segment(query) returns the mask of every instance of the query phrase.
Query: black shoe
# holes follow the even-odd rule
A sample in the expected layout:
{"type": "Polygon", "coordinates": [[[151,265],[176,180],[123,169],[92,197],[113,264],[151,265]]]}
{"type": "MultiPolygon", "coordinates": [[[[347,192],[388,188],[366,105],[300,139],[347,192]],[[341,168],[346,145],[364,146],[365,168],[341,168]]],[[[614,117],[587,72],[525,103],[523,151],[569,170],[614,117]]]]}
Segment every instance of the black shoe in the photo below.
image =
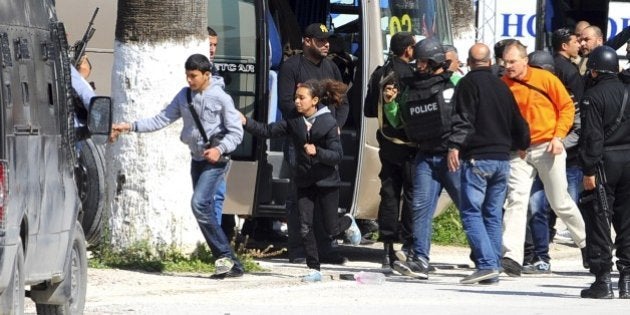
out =
{"type": "Polygon", "coordinates": [[[409,259],[405,262],[398,261],[394,262],[393,268],[398,272],[404,275],[415,278],[424,280],[428,279],[429,265],[424,259],[415,257],[413,259],[409,259]]]}
{"type": "Polygon", "coordinates": [[[619,294],[619,298],[622,299],[630,299],[630,274],[621,273],[618,284],[619,294]]]}
{"type": "Polygon", "coordinates": [[[478,270],[476,271],[472,274],[463,278],[460,282],[462,284],[474,284],[484,280],[492,279],[496,278],[500,275],[499,274],[498,270],[492,269],[487,269],[483,270],[478,270]]]}
{"type": "Polygon", "coordinates": [[[384,273],[391,273],[392,271],[393,262],[392,257],[394,255],[393,251],[393,244],[385,241],[384,246],[384,250],[381,263],[382,263],[382,265],[381,269],[382,269],[384,273]]]}
{"type": "Polygon", "coordinates": [[[613,299],[614,297],[612,286],[612,282],[602,282],[598,280],[593,283],[588,289],[583,289],[581,292],[581,298],[602,299],[613,299]]]}
{"type": "Polygon", "coordinates": [[[306,262],[306,258],[302,257],[296,257],[292,258],[289,258],[289,262],[293,264],[305,264],[306,262]]]}
{"type": "Polygon", "coordinates": [[[211,279],[222,280],[220,279],[231,278],[235,278],[242,277],[244,274],[244,270],[240,267],[236,265],[234,265],[227,273],[219,274],[215,274],[210,277],[211,279]]]}
{"type": "Polygon", "coordinates": [[[522,268],[520,264],[519,264],[515,261],[509,258],[505,257],[504,256],[501,260],[501,265],[503,269],[503,273],[504,271],[508,276],[513,277],[520,277],[521,275],[522,268]]]}
{"type": "Polygon", "coordinates": [[[348,263],[349,261],[347,257],[342,256],[338,254],[331,254],[333,255],[322,257],[320,257],[320,263],[325,264],[344,265],[348,263]]]}
{"type": "Polygon", "coordinates": [[[483,285],[495,285],[499,284],[499,276],[497,276],[495,277],[479,281],[478,284],[483,285]]]}

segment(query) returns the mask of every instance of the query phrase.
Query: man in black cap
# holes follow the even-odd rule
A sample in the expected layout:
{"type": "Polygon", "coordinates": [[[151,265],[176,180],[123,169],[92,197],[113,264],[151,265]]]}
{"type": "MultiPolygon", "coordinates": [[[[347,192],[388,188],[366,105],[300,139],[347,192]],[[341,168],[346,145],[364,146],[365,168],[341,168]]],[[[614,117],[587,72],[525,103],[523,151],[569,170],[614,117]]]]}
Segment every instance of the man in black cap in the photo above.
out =
{"type": "MultiPolygon", "coordinates": [[[[279,106],[284,118],[297,117],[294,100],[294,94],[297,84],[312,79],[330,79],[342,81],[341,73],[335,63],[326,58],[330,48],[328,40],[331,33],[324,24],[314,23],[307,26],[303,33],[302,54],[295,55],[286,60],[282,65],[279,72],[278,86],[279,106]]],[[[296,200],[296,192],[290,188],[287,198],[286,205],[288,220],[288,252],[290,262],[299,263],[305,262],[305,255],[301,240],[296,200]]],[[[325,248],[320,248],[320,253],[323,253],[319,260],[323,263],[331,263],[344,264],[347,259],[333,252],[331,236],[322,235],[323,229],[316,226],[316,236],[319,244],[325,244],[325,248]]],[[[346,96],[338,108],[329,107],[341,130],[349,114],[349,105],[346,96]]],[[[295,165],[295,149],[290,141],[285,141],[284,148],[284,158],[292,170],[295,165]]]]}

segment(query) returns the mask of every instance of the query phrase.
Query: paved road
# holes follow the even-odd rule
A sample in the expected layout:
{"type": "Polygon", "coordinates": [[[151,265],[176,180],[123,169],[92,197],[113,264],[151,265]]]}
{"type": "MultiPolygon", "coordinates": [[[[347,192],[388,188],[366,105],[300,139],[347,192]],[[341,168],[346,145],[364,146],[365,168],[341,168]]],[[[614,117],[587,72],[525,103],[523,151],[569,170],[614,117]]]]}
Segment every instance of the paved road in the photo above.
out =
{"type": "MultiPolygon", "coordinates": [[[[433,246],[432,261],[438,268],[427,280],[421,281],[399,276],[389,276],[384,284],[368,285],[339,279],[339,274],[373,270],[379,267],[378,250],[380,243],[370,246],[342,247],[342,252],[353,260],[345,266],[322,265],[322,270],[326,277],[321,283],[303,284],[298,278],[305,273],[306,267],[290,264],[284,259],[259,260],[260,265],[267,271],[247,274],[241,279],[212,280],[206,275],[189,274],[165,275],[115,270],[90,269],[86,314],[393,314],[531,314],[628,314],[630,300],[588,300],[579,298],[579,291],[592,282],[592,277],[582,268],[579,249],[563,245],[554,245],[551,250],[553,274],[544,275],[528,275],[513,279],[502,274],[499,285],[485,286],[460,285],[459,280],[470,273],[467,248],[433,246]]],[[[31,307],[26,313],[35,312],[31,307]]]]}

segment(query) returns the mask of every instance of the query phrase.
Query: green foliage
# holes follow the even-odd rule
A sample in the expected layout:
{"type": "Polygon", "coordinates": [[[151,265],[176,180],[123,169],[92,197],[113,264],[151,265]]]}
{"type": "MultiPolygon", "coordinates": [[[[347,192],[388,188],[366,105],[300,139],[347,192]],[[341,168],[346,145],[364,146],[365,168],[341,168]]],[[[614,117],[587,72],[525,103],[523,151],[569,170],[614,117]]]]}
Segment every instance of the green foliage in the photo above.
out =
{"type": "Polygon", "coordinates": [[[464,246],[468,246],[467,240],[461,221],[458,209],[452,203],[443,214],[433,219],[433,229],[432,242],[436,244],[443,245],[464,246]]]}
{"type": "MultiPolygon", "coordinates": [[[[92,257],[89,261],[89,266],[93,268],[115,268],[131,270],[140,270],[152,272],[187,272],[210,273],[214,272],[214,262],[215,260],[206,244],[198,243],[196,249],[189,255],[184,254],[174,246],[158,246],[150,244],[147,240],[139,241],[124,249],[115,249],[110,245],[100,245],[92,249],[92,257]]],[[[261,270],[260,266],[254,261],[252,256],[246,252],[241,252],[236,254],[244,266],[246,272],[257,271],[261,270]]]]}

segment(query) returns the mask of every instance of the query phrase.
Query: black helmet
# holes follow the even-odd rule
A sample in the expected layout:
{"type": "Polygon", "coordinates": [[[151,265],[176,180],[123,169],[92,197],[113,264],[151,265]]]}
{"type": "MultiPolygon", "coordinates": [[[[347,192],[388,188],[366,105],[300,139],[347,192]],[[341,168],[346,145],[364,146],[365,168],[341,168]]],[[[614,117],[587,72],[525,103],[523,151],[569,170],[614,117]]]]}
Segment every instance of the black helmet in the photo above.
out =
{"type": "Polygon", "coordinates": [[[613,48],[606,46],[599,46],[594,49],[588,56],[587,67],[590,70],[602,73],[611,73],[615,74],[619,72],[619,68],[618,57],[615,50],[613,48]]]}
{"type": "Polygon", "coordinates": [[[440,42],[434,38],[426,38],[415,44],[414,49],[414,59],[423,59],[433,61],[437,65],[443,64],[446,60],[445,53],[443,48],[440,42]]]}
{"type": "Polygon", "coordinates": [[[528,64],[531,66],[547,70],[551,72],[555,72],[555,64],[553,56],[549,52],[541,50],[536,50],[528,55],[528,64]]]}

